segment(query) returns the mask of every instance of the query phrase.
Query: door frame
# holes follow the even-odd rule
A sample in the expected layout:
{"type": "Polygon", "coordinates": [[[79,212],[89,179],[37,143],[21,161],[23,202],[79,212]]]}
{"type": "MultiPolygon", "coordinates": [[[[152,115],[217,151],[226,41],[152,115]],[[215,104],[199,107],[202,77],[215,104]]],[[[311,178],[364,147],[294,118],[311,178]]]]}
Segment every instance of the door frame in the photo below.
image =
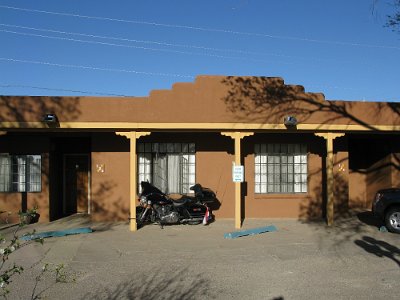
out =
{"type": "Polygon", "coordinates": [[[63,215],[66,215],[66,159],[67,157],[80,156],[84,156],[87,158],[88,168],[88,180],[87,184],[88,188],[88,196],[87,194],[88,202],[88,209],[87,214],[90,214],[91,210],[91,165],[90,154],[86,153],[67,153],[63,154],[63,192],[62,207],[62,211],[63,215]]]}

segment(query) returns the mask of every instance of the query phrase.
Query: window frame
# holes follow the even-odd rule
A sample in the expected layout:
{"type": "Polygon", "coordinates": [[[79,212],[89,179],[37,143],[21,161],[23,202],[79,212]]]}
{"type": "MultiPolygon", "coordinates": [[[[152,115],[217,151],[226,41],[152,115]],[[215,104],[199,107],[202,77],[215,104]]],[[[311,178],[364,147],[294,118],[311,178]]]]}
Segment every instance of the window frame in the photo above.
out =
{"type": "Polygon", "coordinates": [[[168,166],[168,160],[169,160],[168,156],[179,155],[179,184],[178,191],[168,191],[169,186],[168,175],[161,180],[167,180],[166,185],[166,192],[174,194],[176,193],[183,194],[189,194],[194,192],[188,188],[196,183],[196,146],[194,142],[149,142],[147,143],[138,143],[137,148],[137,164],[138,192],[141,192],[140,182],[144,180],[148,180],[157,186],[155,183],[155,168],[159,167],[155,163],[155,159],[160,155],[166,157],[166,163],[164,172],[169,173],[168,166]],[[187,160],[186,168],[182,165],[184,160],[187,160]],[[188,178],[185,182],[184,178],[184,174],[186,174],[188,178]]]}
{"type": "Polygon", "coordinates": [[[41,154],[22,154],[0,153],[0,158],[8,158],[9,160],[8,165],[2,165],[2,159],[0,159],[0,193],[38,193],[42,192],[42,162],[43,158],[41,154]],[[5,178],[8,177],[8,180],[5,178]]]}
{"type": "Polygon", "coordinates": [[[303,195],[308,193],[308,173],[309,164],[307,143],[281,143],[256,143],[254,146],[254,191],[255,195],[303,195]]]}

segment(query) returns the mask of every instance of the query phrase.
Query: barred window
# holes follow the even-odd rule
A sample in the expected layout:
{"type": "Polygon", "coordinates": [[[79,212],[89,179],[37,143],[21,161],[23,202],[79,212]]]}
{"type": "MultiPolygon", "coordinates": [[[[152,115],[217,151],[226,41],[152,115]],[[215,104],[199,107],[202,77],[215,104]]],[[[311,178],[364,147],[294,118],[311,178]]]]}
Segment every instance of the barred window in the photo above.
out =
{"type": "Polygon", "coordinates": [[[140,181],[148,181],[165,193],[192,193],[189,189],[195,182],[195,143],[138,143],[138,189],[141,193],[140,181]]]}
{"type": "Polygon", "coordinates": [[[0,154],[0,192],[41,192],[41,155],[20,155],[0,154]]]}
{"type": "Polygon", "coordinates": [[[307,193],[307,175],[308,171],[307,166],[307,147],[303,144],[255,144],[255,193],[307,193]]]}

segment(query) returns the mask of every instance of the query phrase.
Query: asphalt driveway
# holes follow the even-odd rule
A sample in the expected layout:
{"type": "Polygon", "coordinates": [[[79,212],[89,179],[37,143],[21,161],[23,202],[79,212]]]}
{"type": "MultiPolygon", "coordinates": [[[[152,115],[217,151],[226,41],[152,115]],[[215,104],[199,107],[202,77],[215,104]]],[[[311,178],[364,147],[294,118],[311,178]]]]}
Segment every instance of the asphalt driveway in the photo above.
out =
{"type": "MultiPolygon", "coordinates": [[[[10,260],[25,266],[24,274],[16,277],[11,285],[10,299],[30,299],[32,292],[46,299],[398,299],[400,287],[400,235],[379,231],[367,213],[337,221],[334,227],[328,228],[322,223],[304,223],[293,220],[272,219],[264,220],[245,220],[244,229],[274,224],[278,231],[229,240],[224,238],[224,233],[233,231],[234,220],[219,220],[208,226],[170,226],[163,229],[154,225],[145,227],[135,233],[130,233],[128,224],[91,223],[87,217],[75,216],[48,224],[29,225],[25,230],[36,228],[37,232],[89,226],[95,229],[93,233],[45,239],[44,245],[34,243],[22,248],[10,256],[10,260]],[[53,267],[63,264],[61,282],[56,282],[54,273],[37,277],[46,263],[53,267]]],[[[2,233],[11,232],[10,227],[2,233]]]]}

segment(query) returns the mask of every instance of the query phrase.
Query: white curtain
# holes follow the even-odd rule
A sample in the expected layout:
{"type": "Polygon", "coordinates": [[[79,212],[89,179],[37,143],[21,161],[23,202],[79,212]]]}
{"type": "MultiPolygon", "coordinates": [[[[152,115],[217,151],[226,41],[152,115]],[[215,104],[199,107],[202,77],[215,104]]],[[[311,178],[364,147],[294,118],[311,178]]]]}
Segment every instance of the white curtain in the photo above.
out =
{"type": "Polygon", "coordinates": [[[28,155],[27,158],[27,163],[26,167],[28,168],[27,176],[26,180],[28,181],[27,184],[27,191],[32,192],[40,192],[41,190],[41,156],[39,155],[28,155]]]}
{"type": "Polygon", "coordinates": [[[166,193],[167,191],[167,155],[158,153],[154,156],[153,167],[153,184],[162,191],[166,193]]]}
{"type": "Polygon", "coordinates": [[[7,192],[11,191],[11,157],[8,155],[0,155],[0,192],[7,192]]]}
{"type": "Polygon", "coordinates": [[[178,154],[168,154],[168,193],[179,193],[180,191],[180,178],[181,174],[180,169],[180,155],[178,154]]]}
{"type": "Polygon", "coordinates": [[[16,185],[17,183],[17,191],[20,192],[25,192],[26,190],[26,157],[24,156],[17,156],[16,160],[17,166],[18,171],[16,175],[17,180],[16,185]]]}
{"type": "Polygon", "coordinates": [[[151,153],[138,153],[138,162],[139,160],[138,167],[138,177],[139,189],[139,193],[141,193],[141,187],[140,182],[144,181],[148,181],[150,182],[152,181],[151,174],[151,153]]]}

